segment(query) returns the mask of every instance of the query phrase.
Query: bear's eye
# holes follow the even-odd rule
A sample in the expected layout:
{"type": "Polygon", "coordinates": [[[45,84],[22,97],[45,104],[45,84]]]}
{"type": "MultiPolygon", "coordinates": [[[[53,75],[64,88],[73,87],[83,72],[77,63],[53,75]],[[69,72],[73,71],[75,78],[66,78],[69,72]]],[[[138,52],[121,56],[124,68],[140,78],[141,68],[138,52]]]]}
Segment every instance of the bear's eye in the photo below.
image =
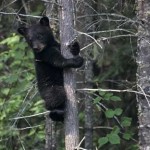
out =
{"type": "Polygon", "coordinates": [[[28,38],[28,42],[31,44],[32,43],[32,39],[30,38],[28,38]]]}

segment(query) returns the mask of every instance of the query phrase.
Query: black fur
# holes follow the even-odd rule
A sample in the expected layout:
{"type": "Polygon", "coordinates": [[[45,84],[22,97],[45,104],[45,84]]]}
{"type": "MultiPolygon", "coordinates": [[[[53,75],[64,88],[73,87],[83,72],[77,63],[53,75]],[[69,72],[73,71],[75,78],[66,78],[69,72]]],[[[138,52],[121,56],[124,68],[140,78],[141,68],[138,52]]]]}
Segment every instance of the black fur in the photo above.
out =
{"type": "Polygon", "coordinates": [[[54,37],[51,29],[49,26],[49,19],[46,17],[40,18],[40,22],[27,28],[28,27],[22,27],[18,28],[18,32],[25,37],[26,40],[32,49],[35,57],[35,66],[38,85],[38,88],[41,96],[45,101],[45,103],[46,109],[51,111],[50,114],[51,119],[55,121],[63,121],[64,119],[65,107],[66,99],[67,101],[66,94],[64,89],[63,76],[63,69],[66,68],[77,68],[82,66],[83,62],[83,58],[79,56],[78,55],[80,51],[79,43],[75,42],[71,43],[69,47],[71,52],[75,57],[70,59],[67,59],[62,56],[60,50],[60,46],[57,42],[54,37]]]}

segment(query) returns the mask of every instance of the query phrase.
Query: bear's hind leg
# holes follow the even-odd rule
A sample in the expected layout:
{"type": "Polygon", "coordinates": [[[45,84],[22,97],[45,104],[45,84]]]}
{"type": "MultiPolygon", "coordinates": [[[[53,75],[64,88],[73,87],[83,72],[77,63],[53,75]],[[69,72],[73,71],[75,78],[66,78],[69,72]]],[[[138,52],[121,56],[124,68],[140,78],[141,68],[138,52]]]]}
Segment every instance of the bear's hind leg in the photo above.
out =
{"type": "Polygon", "coordinates": [[[59,121],[63,122],[64,120],[64,110],[56,109],[55,109],[51,111],[49,115],[52,120],[55,121],[59,121]]]}
{"type": "Polygon", "coordinates": [[[49,113],[50,118],[54,121],[59,121],[63,122],[64,120],[65,108],[67,99],[66,96],[65,91],[63,86],[54,86],[44,91],[43,98],[45,101],[45,105],[47,110],[50,110],[50,115],[49,113]]]}
{"type": "Polygon", "coordinates": [[[60,105],[60,106],[56,108],[51,110],[49,115],[52,120],[55,121],[59,121],[63,122],[64,121],[65,109],[65,101],[64,103],[60,105]]]}

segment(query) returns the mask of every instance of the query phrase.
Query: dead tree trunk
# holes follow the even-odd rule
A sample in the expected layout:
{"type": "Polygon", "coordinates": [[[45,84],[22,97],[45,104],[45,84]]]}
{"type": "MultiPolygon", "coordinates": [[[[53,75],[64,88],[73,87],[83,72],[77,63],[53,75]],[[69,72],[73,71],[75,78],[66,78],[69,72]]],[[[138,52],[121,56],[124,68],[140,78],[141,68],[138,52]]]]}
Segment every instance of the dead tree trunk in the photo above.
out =
{"type": "MultiPolygon", "coordinates": [[[[56,138],[56,134],[55,127],[56,127],[54,122],[50,119],[49,114],[46,114],[45,116],[46,120],[45,131],[46,132],[45,135],[45,150],[55,150],[57,149],[56,142],[57,144],[56,140],[57,142],[56,138]]],[[[54,8],[54,4],[48,3],[44,4],[46,5],[46,16],[50,18],[50,17],[54,18],[55,16],[56,10],[54,8]]],[[[50,3],[51,0],[49,0],[50,3]]]]}
{"type": "MultiPolygon", "coordinates": [[[[85,149],[90,150],[94,149],[93,148],[93,104],[92,99],[90,94],[85,94],[85,149]]],[[[92,61],[90,60],[86,60],[85,69],[85,75],[86,73],[85,79],[87,83],[86,84],[86,88],[92,88],[92,84],[91,83],[93,75],[92,69],[93,67],[92,61]]]]}
{"type": "MultiPolygon", "coordinates": [[[[77,14],[79,17],[78,16],[78,20],[77,29],[85,33],[93,32],[94,30],[93,24],[91,27],[91,25],[93,21],[93,17],[89,16],[95,13],[92,8],[93,8],[93,1],[89,0],[86,0],[86,2],[84,1],[80,1],[77,5],[76,7],[79,8],[76,10],[78,10],[77,14]],[[81,16],[85,16],[84,18],[80,17],[81,16]]],[[[85,92],[84,94],[85,110],[85,120],[84,129],[85,133],[84,148],[87,150],[92,150],[93,148],[93,102],[92,95],[89,93],[85,92]]],[[[84,72],[85,70],[84,77],[81,78],[84,78],[84,88],[87,88],[92,89],[93,87],[92,81],[93,79],[93,62],[91,58],[90,57],[91,52],[93,49],[93,45],[93,39],[89,38],[89,37],[84,35],[80,37],[80,44],[81,42],[83,47],[84,46],[87,48],[83,51],[87,51],[85,52],[86,54],[85,65],[84,72]],[[86,45],[91,45],[92,46],[88,46],[86,45]]],[[[84,75],[82,74],[78,77],[80,78],[84,75]]],[[[79,95],[79,97],[82,97],[82,95],[79,95]]],[[[81,88],[80,86],[79,88],[81,88]]]]}
{"type": "MultiPolygon", "coordinates": [[[[87,150],[92,150],[93,148],[93,102],[92,97],[90,93],[85,92],[84,94],[85,108],[85,120],[84,129],[85,133],[84,148],[87,150]]],[[[92,8],[93,6],[93,1],[89,0],[86,0],[86,2],[84,1],[80,1],[77,6],[78,10],[77,15],[80,16],[86,16],[83,18],[78,18],[78,20],[77,29],[85,33],[92,32],[94,31],[94,27],[92,26],[91,25],[93,21],[93,17],[89,16],[95,13],[92,8]]],[[[86,46],[90,44],[92,45],[90,46],[88,46],[85,51],[88,55],[86,56],[85,63],[85,67],[84,69],[85,73],[84,78],[84,82],[85,84],[83,86],[90,89],[93,88],[92,80],[93,78],[93,61],[87,56],[90,56],[91,52],[93,49],[93,44],[93,40],[87,36],[84,37],[84,39],[81,35],[80,43],[82,43],[82,46],[86,46]]],[[[82,97],[82,95],[79,95],[79,97],[82,97]]],[[[79,78],[81,78],[80,76],[79,78]]],[[[80,86],[79,88],[81,88],[80,86]]]]}
{"type": "MultiPolygon", "coordinates": [[[[69,69],[68,70],[64,70],[64,84],[67,95],[67,100],[68,98],[67,104],[65,122],[65,144],[66,150],[74,150],[77,145],[78,145],[79,137],[78,119],[77,114],[77,105],[75,97],[75,86],[74,75],[73,70],[69,69]]],[[[74,28],[74,12],[73,14],[74,9],[74,5],[72,0],[59,0],[60,10],[60,34],[61,48],[63,55],[67,58],[71,57],[71,55],[69,51],[67,49],[67,45],[73,40],[75,36],[73,28],[74,28]]]]}
{"type": "MultiPolygon", "coordinates": [[[[85,149],[90,150],[94,149],[93,148],[93,102],[92,97],[90,93],[86,93],[85,96],[85,149]]],[[[85,87],[88,88],[93,88],[92,80],[93,78],[93,61],[89,58],[86,59],[85,68],[85,87]]],[[[87,0],[85,4],[84,5],[85,8],[84,11],[86,17],[85,18],[85,24],[88,25],[93,21],[93,19],[92,17],[88,17],[89,14],[90,16],[93,12],[93,10],[91,8],[93,4],[94,3],[90,0],[87,0]]],[[[94,28],[93,27],[89,27],[91,28],[85,29],[85,33],[92,32],[94,28]]],[[[93,41],[87,37],[85,40],[85,43],[88,44],[92,43],[93,41]]],[[[89,46],[86,50],[90,52],[92,51],[93,46],[89,46]]]]}
{"type": "Polygon", "coordinates": [[[46,135],[45,140],[46,138],[45,149],[46,150],[56,150],[56,138],[55,125],[53,121],[49,118],[49,115],[46,115],[46,124],[45,129],[46,135]]]}
{"type": "Polygon", "coordinates": [[[143,150],[150,150],[150,97],[147,97],[146,94],[149,95],[150,95],[150,1],[148,0],[137,0],[138,5],[138,9],[137,14],[138,19],[141,23],[138,28],[138,41],[137,60],[138,67],[137,72],[137,83],[138,91],[144,94],[143,96],[137,95],[138,107],[139,117],[138,115],[139,121],[139,135],[140,149],[143,150]]]}

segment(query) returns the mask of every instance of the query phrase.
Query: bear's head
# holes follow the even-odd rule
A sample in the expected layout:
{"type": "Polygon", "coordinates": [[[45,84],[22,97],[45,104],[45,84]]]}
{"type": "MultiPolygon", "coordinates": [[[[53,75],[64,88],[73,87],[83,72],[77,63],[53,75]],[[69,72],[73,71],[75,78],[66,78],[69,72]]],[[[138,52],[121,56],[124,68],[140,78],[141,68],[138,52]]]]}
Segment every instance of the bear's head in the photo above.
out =
{"type": "Polygon", "coordinates": [[[18,28],[18,32],[25,37],[26,40],[29,45],[34,51],[35,52],[40,52],[42,51],[52,43],[53,43],[54,38],[53,35],[52,31],[49,25],[49,21],[48,17],[42,17],[38,23],[28,27],[22,27],[18,28]]]}

